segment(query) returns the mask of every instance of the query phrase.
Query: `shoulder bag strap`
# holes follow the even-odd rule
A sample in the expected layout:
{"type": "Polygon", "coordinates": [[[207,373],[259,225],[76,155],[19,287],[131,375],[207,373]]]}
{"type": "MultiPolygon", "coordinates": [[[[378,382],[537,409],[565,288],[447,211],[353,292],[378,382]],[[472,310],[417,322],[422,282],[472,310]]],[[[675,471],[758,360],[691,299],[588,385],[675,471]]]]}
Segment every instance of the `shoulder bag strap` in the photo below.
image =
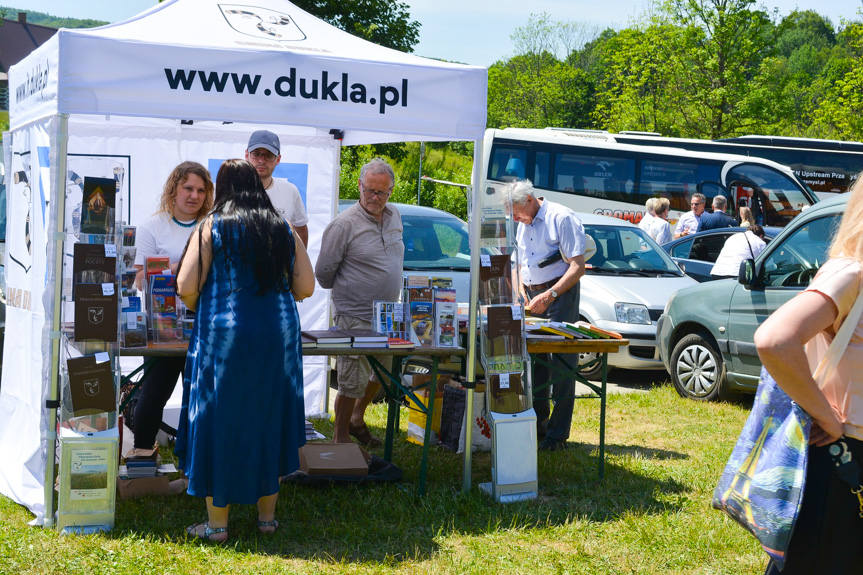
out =
{"type": "Polygon", "coordinates": [[[813,375],[814,379],[819,382],[827,370],[835,371],[841,358],[845,351],[855,328],[858,324],[860,318],[863,311],[863,291],[861,291],[849,313],[845,319],[833,340],[829,346],[825,355],[819,363],[813,375]]]}

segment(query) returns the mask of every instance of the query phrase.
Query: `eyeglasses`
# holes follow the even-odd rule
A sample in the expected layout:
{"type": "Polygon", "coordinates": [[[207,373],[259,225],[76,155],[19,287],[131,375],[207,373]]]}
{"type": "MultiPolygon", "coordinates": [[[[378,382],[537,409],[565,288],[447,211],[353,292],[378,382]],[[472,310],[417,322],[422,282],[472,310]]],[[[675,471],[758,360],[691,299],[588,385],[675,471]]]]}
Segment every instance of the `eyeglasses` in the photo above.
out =
{"type": "Polygon", "coordinates": [[[385,191],[377,191],[372,189],[368,189],[361,181],[360,183],[362,191],[365,196],[370,198],[374,196],[379,198],[384,199],[388,198],[392,193],[392,189],[385,191]]]}
{"type": "Polygon", "coordinates": [[[692,201],[691,206],[695,206],[704,205],[703,203],[699,202],[693,202],[692,201]]]}
{"type": "Polygon", "coordinates": [[[278,157],[267,150],[257,149],[249,152],[249,156],[254,159],[262,159],[268,162],[273,162],[278,157]]]}

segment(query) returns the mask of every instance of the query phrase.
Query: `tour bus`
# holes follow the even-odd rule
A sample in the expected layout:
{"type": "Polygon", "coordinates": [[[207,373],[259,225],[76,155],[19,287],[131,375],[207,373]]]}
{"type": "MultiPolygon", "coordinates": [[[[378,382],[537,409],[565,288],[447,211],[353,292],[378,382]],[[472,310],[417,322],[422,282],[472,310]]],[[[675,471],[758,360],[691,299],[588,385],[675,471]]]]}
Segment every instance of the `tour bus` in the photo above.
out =
{"type": "Polygon", "coordinates": [[[651,197],[667,197],[670,201],[669,221],[673,226],[682,214],[690,209],[690,196],[699,191],[706,196],[709,206],[712,198],[720,194],[728,198],[728,214],[736,218],[738,206],[749,206],[758,224],[782,227],[804,209],[818,200],[798,179],[789,168],[766,159],[737,155],[691,151],[678,148],[630,145],[609,141],[609,133],[580,130],[507,128],[486,130],[484,142],[484,171],[488,186],[486,193],[495,194],[507,181],[529,178],[539,194],[579,212],[588,212],[611,216],[638,223],[644,215],[646,200],[651,197]]]}
{"type": "Polygon", "coordinates": [[[765,158],[786,166],[821,199],[849,191],[857,176],[863,169],[863,143],[786,137],[752,135],[723,139],[717,141],[663,137],[656,133],[642,132],[624,132],[617,134],[607,134],[613,141],[629,144],[657,146],[673,146],[695,151],[729,153],[765,158]]]}

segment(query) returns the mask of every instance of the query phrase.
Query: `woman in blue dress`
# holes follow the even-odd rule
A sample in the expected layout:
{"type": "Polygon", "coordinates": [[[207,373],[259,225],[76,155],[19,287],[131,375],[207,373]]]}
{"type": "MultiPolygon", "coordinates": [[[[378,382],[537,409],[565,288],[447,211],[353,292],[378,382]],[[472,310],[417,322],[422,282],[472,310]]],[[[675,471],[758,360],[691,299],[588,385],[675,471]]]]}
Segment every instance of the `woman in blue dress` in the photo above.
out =
{"type": "Polygon", "coordinates": [[[305,442],[304,409],[300,325],[295,300],[309,297],[314,291],[314,274],[304,245],[274,209],[253,166],[244,160],[227,160],[217,174],[215,207],[190,236],[178,273],[177,290],[185,304],[196,311],[196,321],[190,343],[184,381],[183,407],[175,452],[189,480],[188,494],[206,498],[208,521],[187,528],[188,535],[218,542],[227,540],[229,504],[257,504],[259,529],[263,533],[273,532],[278,525],[274,517],[280,477],[299,468],[298,450],[305,442]]]}

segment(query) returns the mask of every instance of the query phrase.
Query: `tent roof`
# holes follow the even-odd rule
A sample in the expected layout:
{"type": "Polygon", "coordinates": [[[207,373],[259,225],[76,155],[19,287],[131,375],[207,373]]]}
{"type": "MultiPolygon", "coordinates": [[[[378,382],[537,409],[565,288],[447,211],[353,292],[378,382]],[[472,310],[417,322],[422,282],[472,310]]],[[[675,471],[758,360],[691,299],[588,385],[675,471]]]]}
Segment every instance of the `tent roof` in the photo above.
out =
{"type": "Polygon", "coordinates": [[[10,71],[10,107],[12,128],[54,113],[113,115],[311,126],[345,131],[345,144],[418,139],[439,140],[482,138],[486,117],[487,69],[431,60],[376,45],[344,32],[304,12],[286,0],[261,0],[252,5],[220,3],[216,0],[168,0],[129,20],[95,29],[64,29],[10,71]]]}

